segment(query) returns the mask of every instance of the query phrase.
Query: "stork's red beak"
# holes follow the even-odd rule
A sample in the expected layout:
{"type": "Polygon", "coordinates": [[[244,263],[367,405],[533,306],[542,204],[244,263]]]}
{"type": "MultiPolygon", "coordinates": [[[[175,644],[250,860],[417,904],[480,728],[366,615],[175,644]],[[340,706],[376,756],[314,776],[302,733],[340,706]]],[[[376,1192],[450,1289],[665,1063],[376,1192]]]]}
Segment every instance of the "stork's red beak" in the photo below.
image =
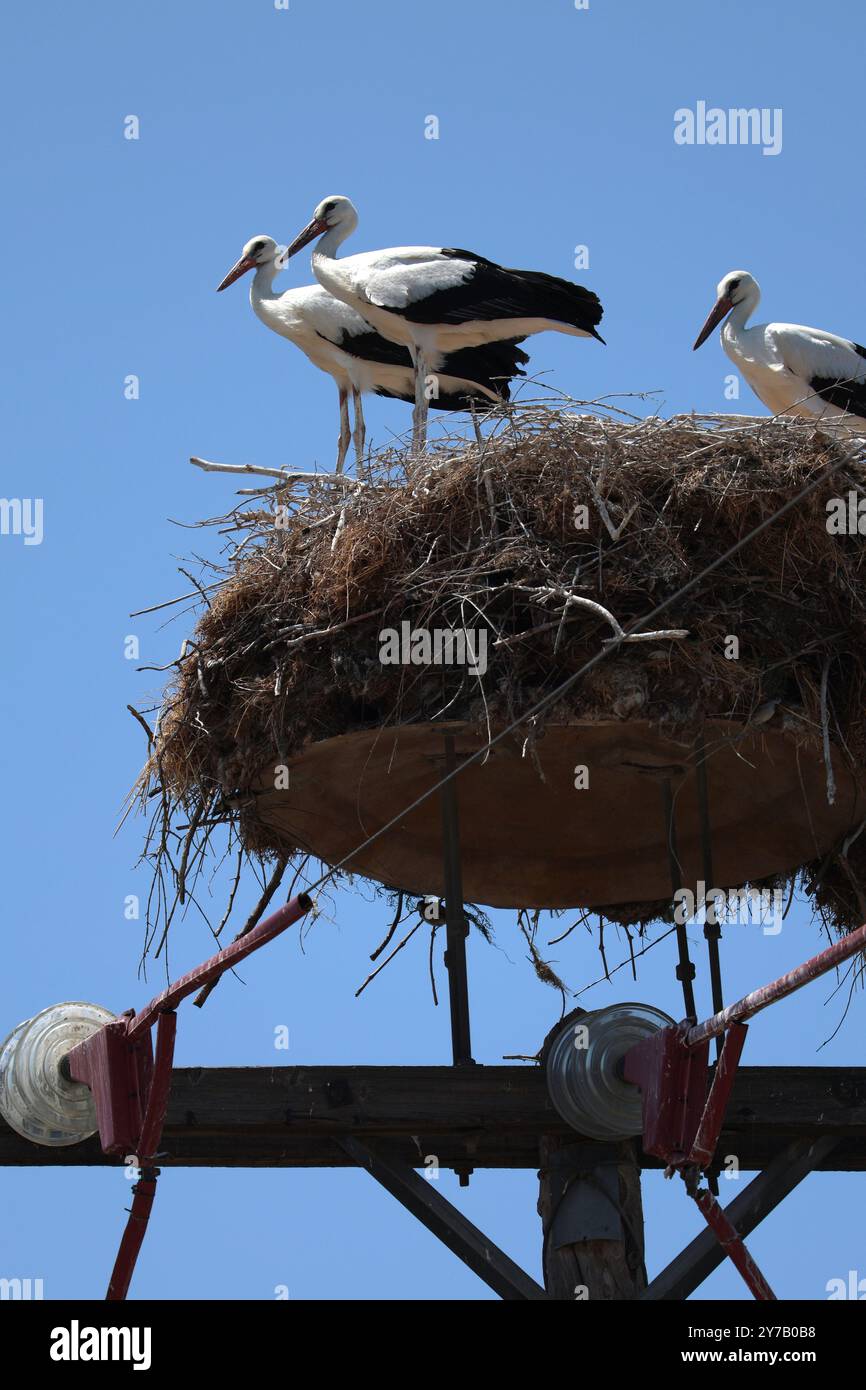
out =
{"type": "Polygon", "coordinates": [[[304,228],[287,248],[285,253],[287,260],[307,245],[318,236],[328,230],[328,224],[322,219],[314,219],[304,228]]]}
{"type": "Polygon", "coordinates": [[[706,320],[693,346],[693,350],[697,350],[702,345],[713,330],[727,315],[733,307],[731,300],[726,296],[722,296],[717,301],[706,320]]]}
{"type": "Polygon", "coordinates": [[[222,281],[217,287],[217,292],[222,291],[238,279],[249,270],[255,267],[256,263],[251,257],[242,256],[231,269],[222,281]]]}

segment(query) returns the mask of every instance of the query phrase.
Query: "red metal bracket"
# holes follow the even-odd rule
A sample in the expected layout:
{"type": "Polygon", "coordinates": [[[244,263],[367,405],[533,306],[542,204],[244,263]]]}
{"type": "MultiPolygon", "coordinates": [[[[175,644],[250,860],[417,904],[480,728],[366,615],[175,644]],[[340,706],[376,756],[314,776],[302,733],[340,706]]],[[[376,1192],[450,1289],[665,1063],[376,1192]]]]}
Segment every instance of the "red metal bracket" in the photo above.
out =
{"type": "Polygon", "coordinates": [[[771,1300],[776,1297],[736,1230],[710,1190],[698,1186],[700,1175],[713,1160],[748,1027],[740,1022],[730,1023],[708,1093],[706,1083],[709,1054],[709,1036],[689,1047],[689,1022],[662,1030],[631,1049],[624,1058],[624,1078],[641,1088],[643,1103],[643,1148],[666,1162],[666,1177],[679,1171],[689,1194],[756,1299],[771,1300]]]}
{"type": "Polygon", "coordinates": [[[866,947],[866,923],[795,969],[748,995],[698,1025],[687,1021],[664,1029],[632,1047],[623,1060],[623,1077],[642,1090],[644,1151],[666,1162],[666,1177],[678,1171],[685,1181],[687,1190],[756,1299],[776,1298],[737,1232],[710,1190],[698,1188],[699,1175],[712,1163],[747,1032],[746,1020],[822,975],[866,947]],[[723,1036],[724,1042],[708,1094],[706,1084],[710,1039],[723,1036]]]}
{"type": "Polygon", "coordinates": [[[709,1038],[690,1047],[688,1043],[689,1026],[687,1022],[660,1031],[634,1046],[626,1055],[623,1065],[624,1078],[641,1089],[643,1100],[643,1147],[645,1152],[662,1159],[671,1170],[694,1164],[703,1170],[710,1164],[715,1151],[747,1031],[747,1026],[735,1023],[728,1030],[708,1095],[706,1082],[709,1057],[709,1038]]]}
{"type": "Polygon", "coordinates": [[[706,1082],[709,1048],[708,1042],[690,1050],[686,1045],[688,1022],[661,1030],[631,1048],[624,1058],[623,1069],[624,1078],[641,1089],[643,1104],[643,1145],[645,1152],[661,1159],[670,1167],[678,1167],[688,1159],[699,1127],[706,1099],[706,1082]]]}
{"type": "Polygon", "coordinates": [[[93,1094],[96,1109],[101,1147],[107,1153],[126,1155],[137,1151],[153,1074],[153,1050],[150,1031],[131,1041],[129,1037],[129,1022],[133,1015],[131,1010],[72,1049],[65,1059],[65,1070],[70,1080],[86,1084],[93,1094]]]}
{"type": "Polygon", "coordinates": [[[102,1151],[133,1159],[142,1176],[133,1188],[133,1202],[106,1296],[111,1302],[125,1299],[145,1233],[155,1195],[159,1169],[153,1165],[160,1143],[170,1091],[176,1027],[175,1007],[182,999],[211,982],[304,916],[314,904],[307,894],[300,894],[250,931],[169,986],[136,1015],[131,1009],[68,1052],[63,1066],[70,1079],[87,1085],[93,1094],[102,1151]],[[151,1028],[157,1022],[156,1058],[153,1051],[151,1028]]]}

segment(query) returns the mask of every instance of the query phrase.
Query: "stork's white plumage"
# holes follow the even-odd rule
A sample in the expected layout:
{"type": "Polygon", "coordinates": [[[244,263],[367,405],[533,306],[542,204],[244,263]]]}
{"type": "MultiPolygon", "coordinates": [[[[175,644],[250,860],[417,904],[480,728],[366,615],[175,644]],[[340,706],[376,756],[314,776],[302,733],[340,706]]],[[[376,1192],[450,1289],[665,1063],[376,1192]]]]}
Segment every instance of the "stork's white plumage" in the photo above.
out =
{"type": "Polygon", "coordinates": [[[287,248],[289,257],[320,236],[312,258],[313,272],[322,287],[360,314],[385,337],[410,349],[415,367],[415,443],[424,445],[428,399],[428,373],[436,374],[432,362],[436,354],[551,330],[604,341],[595,329],[602,317],[602,306],[594,293],[563,279],[538,272],[507,269],[467,250],[424,246],[397,247],[336,259],[337,249],[358,225],[358,213],[348,197],[333,195],[319,203],[310,222],[287,248]]]}
{"type": "Polygon", "coordinates": [[[795,324],[771,323],[745,327],[760,301],[761,290],[753,276],[744,271],[731,271],[718,284],[716,302],[698,336],[693,348],[698,349],[716,326],[724,320],[720,336],[722,346],[757,395],[773,413],[818,418],[856,433],[866,432],[866,347],[825,331],[795,324]]]}
{"type": "MultiPolygon", "coordinates": [[[[263,234],[248,241],[240,258],[217,288],[223,290],[250,270],[255,270],[249,297],[256,315],[271,329],[296,344],[314,364],[331,375],[339,386],[340,430],[336,471],[342,470],[350,439],[348,396],[352,393],[354,410],[354,439],[357,468],[362,472],[365,432],[361,396],[369,392],[414,401],[414,369],[409,351],[378,334],[363,317],[317,284],[279,292],[273,290],[273,281],[285,264],[287,250],[263,234]]],[[[440,409],[465,410],[472,400],[497,403],[509,399],[509,382],[529,359],[513,339],[477,349],[435,354],[431,369],[437,372],[438,396],[432,403],[440,409]]]]}

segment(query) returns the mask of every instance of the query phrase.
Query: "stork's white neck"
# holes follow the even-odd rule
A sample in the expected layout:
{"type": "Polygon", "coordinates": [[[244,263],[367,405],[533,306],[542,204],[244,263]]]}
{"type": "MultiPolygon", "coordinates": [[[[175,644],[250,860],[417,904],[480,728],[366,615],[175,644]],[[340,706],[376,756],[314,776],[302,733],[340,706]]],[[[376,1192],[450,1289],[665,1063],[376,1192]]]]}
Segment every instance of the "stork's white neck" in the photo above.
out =
{"type": "Polygon", "coordinates": [[[257,317],[274,331],[293,341],[300,342],[303,336],[303,320],[296,308],[295,298],[296,292],[292,290],[274,291],[273,282],[279,272],[284,268],[276,257],[269,262],[258,267],[250,285],[250,303],[257,317]]]}
{"type": "Polygon", "coordinates": [[[356,222],[346,221],[330,227],[326,233],[319,239],[314,249],[313,256],[314,261],[319,256],[330,259],[335,258],[339,247],[355,229],[356,222]]]}
{"type": "Polygon", "coordinates": [[[252,280],[250,287],[250,300],[254,308],[257,300],[273,297],[273,283],[277,275],[283,267],[277,265],[277,257],[258,266],[252,280]]]}
{"type": "Polygon", "coordinates": [[[743,299],[736,303],[727,318],[726,325],[730,325],[735,332],[743,331],[748,320],[756,309],[760,300],[760,292],[756,286],[747,292],[743,299]]]}
{"type": "Polygon", "coordinates": [[[760,292],[756,287],[741,300],[735,304],[722,326],[720,334],[721,345],[729,357],[739,364],[742,354],[749,351],[748,347],[755,330],[746,328],[746,324],[760,301],[760,292]]]}

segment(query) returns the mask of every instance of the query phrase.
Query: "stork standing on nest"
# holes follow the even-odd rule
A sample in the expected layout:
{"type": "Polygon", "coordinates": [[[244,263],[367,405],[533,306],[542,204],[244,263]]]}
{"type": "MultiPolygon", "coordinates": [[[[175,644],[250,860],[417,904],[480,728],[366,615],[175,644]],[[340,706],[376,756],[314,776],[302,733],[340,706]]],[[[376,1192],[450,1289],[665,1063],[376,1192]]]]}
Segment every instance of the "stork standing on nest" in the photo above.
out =
{"type": "Polygon", "coordinates": [[[731,271],[718,284],[716,301],[693,346],[698,349],[717,325],[725,321],[720,336],[722,347],[749,383],[756,395],[773,413],[834,421],[856,433],[866,432],[866,349],[857,343],[820,329],[785,323],[770,323],[745,327],[761,298],[760,286],[747,271],[731,271]]]}
{"type": "MultiPolygon", "coordinates": [[[[341,473],[350,441],[348,398],[351,391],[354,410],[354,444],[358,473],[363,471],[365,428],[361,396],[370,392],[412,402],[415,397],[414,370],[410,351],[373,330],[368,322],[347,305],[316,284],[275,293],[272,283],[287,261],[285,249],[264,235],[253,238],[217,288],[223,290],[249,271],[255,270],[249,297],[256,315],[271,329],[296,344],[314,364],[330,374],[339,386],[340,430],[336,471],[341,473]]],[[[479,347],[436,353],[430,368],[438,373],[439,393],[433,404],[442,410],[466,410],[472,402],[500,404],[510,398],[510,382],[530,359],[513,338],[479,347]]]]}
{"type": "Polygon", "coordinates": [[[435,355],[550,330],[604,341],[595,329],[602,317],[602,306],[594,293],[563,279],[542,273],[504,268],[467,250],[422,246],[398,247],[336,259],[336,251],[358,225],[358,213],[348,197],[332,195],[318,204],[310,222],[287,248],[290,257],[320,236],[312,257],[313,272],[322,287],[359,313],[383,336],[410,349],[415,368],[414,445],[421,449],[425,444],[431,373],[435,388],[435,355]]]}

